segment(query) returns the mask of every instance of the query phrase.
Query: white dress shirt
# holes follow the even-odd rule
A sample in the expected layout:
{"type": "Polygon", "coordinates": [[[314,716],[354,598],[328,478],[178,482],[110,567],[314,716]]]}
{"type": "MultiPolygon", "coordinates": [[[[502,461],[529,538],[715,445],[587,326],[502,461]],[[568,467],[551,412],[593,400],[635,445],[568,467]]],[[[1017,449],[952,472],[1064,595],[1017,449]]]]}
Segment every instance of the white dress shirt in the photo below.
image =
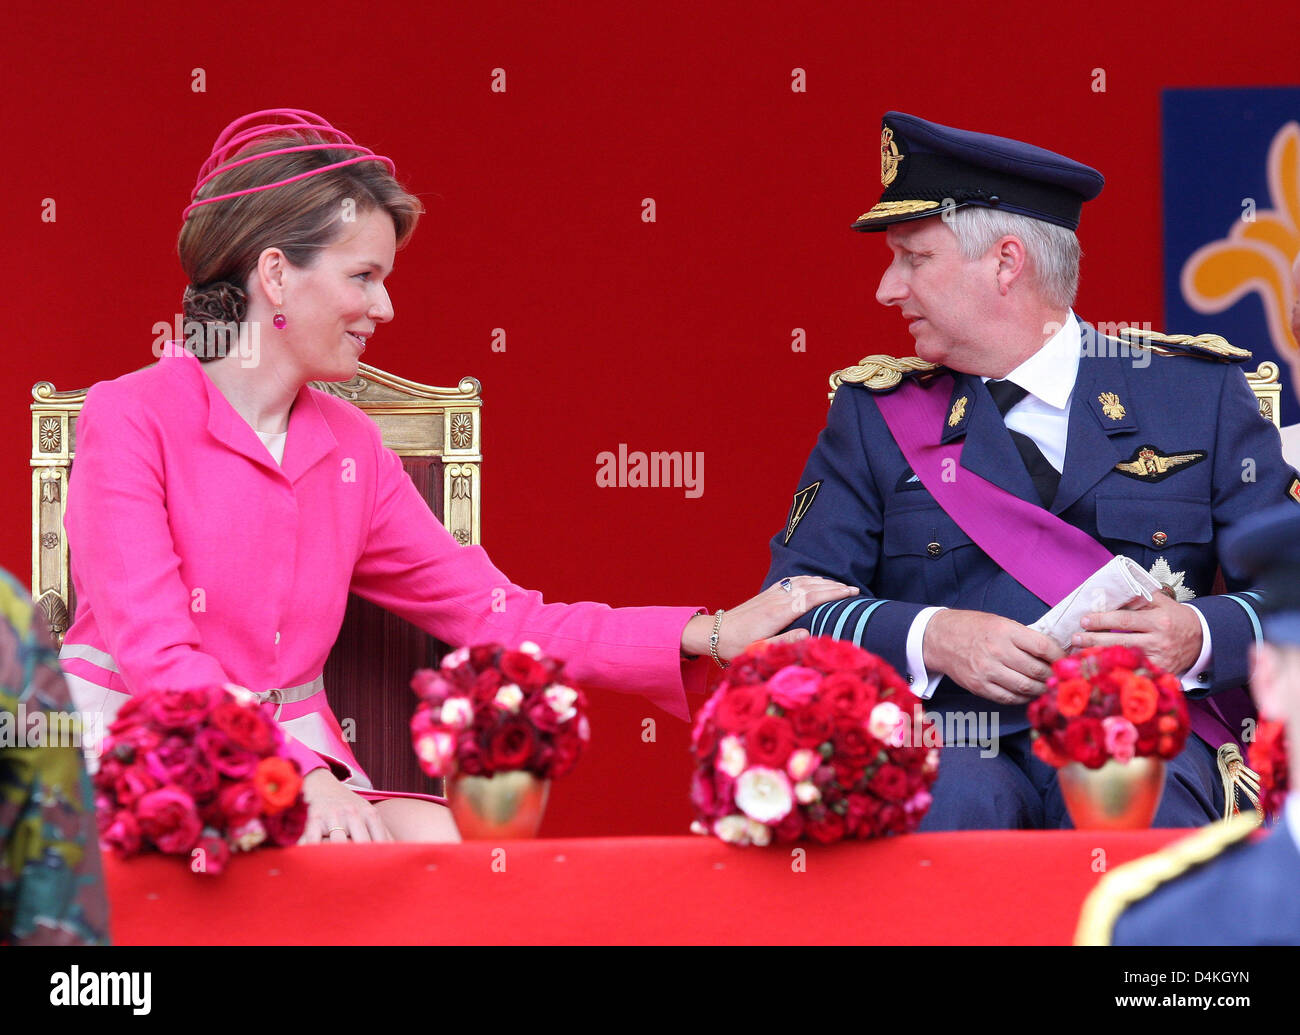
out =
{"type": "MultiPolygon", "coordinates": [[[[1082,348],[1081,333],[1074,313],[1071,309],[1064,324],[1039,350],[1005,377],[1030,393],[1007,412],[1004,422],[1009,429],[1023,433],[1035,442],[1048,462],[1059,472],[1063,472],[1067,443],[1071,403],[1082,348]]],[[[909,680],[915,693],[923,699],[931,698],[941,679],[941,675],[930,675],[924,665],[922,648],[925,630],[934,614],[945,608],[929,607],[918,613],[909,630],[906,646],[909,680]]],[[[1193,607],[1201,626],[1202,646],[1200,657],[1180,679],[1185,691],[1202,688],[1198,676],[1208,668],[1212,659],[1211,637],[1207,622],[1199,610],[1193,607]]]]}

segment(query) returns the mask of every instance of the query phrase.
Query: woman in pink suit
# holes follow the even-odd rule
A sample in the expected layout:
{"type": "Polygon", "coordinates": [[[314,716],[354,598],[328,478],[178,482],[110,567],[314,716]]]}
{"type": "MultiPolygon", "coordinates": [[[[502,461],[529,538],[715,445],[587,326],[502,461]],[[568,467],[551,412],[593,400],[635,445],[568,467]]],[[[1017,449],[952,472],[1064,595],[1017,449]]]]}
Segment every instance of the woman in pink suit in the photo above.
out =
{"type": "Polygon", "coordinates": [[[232,325],[238,334],[220,358],[170,342],[156,365],[92,387],[81,412],[66,514],[78,609],[60,656],[79,707],[110,717],[136,689],[237,683],[271,699],[304,776],[309,818],[304,840],[444,840],[458,835],[439,799],[374,790],[352,755],[326,700],[321,673],[342,621],[349,590],[358,593],[452,644],[533,642],[566,662],[566,676],[586,687],[640,692],[674,715],[688,718],[685,690],[702,689],[711,647],[724,660],[816,605],[857,591],[826,580],[800,577],[713,617],[687,607],[610,608],[598,603],[552,604],[510,582],[477,546],[461,547],[436,520],[372,422],[354,406],[307,386],[308,382],[350,380],[373,332],[395,315],[384,282],[416,224],[421,204],[393,179],[393,166],[309,112],[282,109],[249,115],[226,128],[202,170],[181,231],[178,252],[190,282],[184,299],[186,321],[232,325]]]}

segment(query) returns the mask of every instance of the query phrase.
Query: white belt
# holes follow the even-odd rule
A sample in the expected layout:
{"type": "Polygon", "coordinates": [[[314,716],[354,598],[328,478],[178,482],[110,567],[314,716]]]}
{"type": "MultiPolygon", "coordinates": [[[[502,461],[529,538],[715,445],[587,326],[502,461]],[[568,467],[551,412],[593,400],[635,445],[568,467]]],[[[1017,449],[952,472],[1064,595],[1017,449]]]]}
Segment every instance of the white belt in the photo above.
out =
{"type": "Polygon", "coordinates": [[[274,703],[278,705],[303,701],[324,690],[323,674],[310,682],[287,688],[275,688],[254,694],[260,701],[274,703]]]}
{"type": "MultiPolygon", "coordinates": [[[[273,703],[280,706],[305,700],[324,689],[323,674],[310,681],[290,688],[276,688],[254,693],[260,701],[273,703]]],[[[120,672],[112,656],[89,645],[71,644],[65,643],[60,651],[60,659],[75,658],[85,660],[103,669],[116,673],[120,672]]]]}

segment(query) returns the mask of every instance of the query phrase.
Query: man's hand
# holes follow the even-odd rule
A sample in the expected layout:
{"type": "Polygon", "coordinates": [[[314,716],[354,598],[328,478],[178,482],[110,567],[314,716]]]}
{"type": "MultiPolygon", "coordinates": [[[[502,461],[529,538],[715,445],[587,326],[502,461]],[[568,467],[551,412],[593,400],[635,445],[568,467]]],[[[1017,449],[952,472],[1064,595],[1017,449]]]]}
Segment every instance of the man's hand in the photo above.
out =
{"type": "Polygon", "coordinates": [[[924,663],[930,674],[941,672],[974,694],[1001,704],[1026,704],[1045,691],[1052,663],[1064,654],[1048,637],[1010,619],[979,611],[944,610],[935,613],[926,627],[922,648],[924,663]]]}
{"type": "Polygon", "coordinates": [[[1086,615],[1081,622],[1085,632],[1075,633],[1072,642],[1074,647],[1079,648],[1117,644],[1141,649],[1154,664],[1178,676],[1187,672],[1199,656],[1203,645],[1201,623],[1193,608],[1173,600],[1165,592],[1160,592],[1137,608],[1086,615]]]}

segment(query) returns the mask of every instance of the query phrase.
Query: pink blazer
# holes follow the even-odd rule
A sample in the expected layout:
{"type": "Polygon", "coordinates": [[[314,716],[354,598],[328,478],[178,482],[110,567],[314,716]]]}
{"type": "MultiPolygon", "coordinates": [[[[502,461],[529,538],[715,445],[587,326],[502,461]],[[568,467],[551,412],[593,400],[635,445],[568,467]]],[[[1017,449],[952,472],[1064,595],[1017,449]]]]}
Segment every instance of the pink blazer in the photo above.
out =
{"type": "MultiPolygon", "coordinates": [[[[282,467],[187,351],[177,346],[153,366],[91,387],[80,416],[65,521],[71,549],[77,608],[61,657],[66,670],[102,687],[130,693],[147,686],[180,688],[231,681],[257,691],[298,686],[319,677],[342,622],[349,589],[454,645],[532,641],[566,663],[566,678],[584,687],[640,693],[677,718],[689,718],[685,691],[704,689],[707,663],[684,664],[680,654],[680,633],[696,608],[544,603],[541,594],[520,588],[493,566],[481,546],[459,546],[433,515],[372,421],[348,402],[304,386],[292,407],[282,467]],[[504,606],[492,607],[496,590],[505,590],[504,606]]],[[[324,764],[295,741],[290,745],[306,770],[324,764]]]]}

